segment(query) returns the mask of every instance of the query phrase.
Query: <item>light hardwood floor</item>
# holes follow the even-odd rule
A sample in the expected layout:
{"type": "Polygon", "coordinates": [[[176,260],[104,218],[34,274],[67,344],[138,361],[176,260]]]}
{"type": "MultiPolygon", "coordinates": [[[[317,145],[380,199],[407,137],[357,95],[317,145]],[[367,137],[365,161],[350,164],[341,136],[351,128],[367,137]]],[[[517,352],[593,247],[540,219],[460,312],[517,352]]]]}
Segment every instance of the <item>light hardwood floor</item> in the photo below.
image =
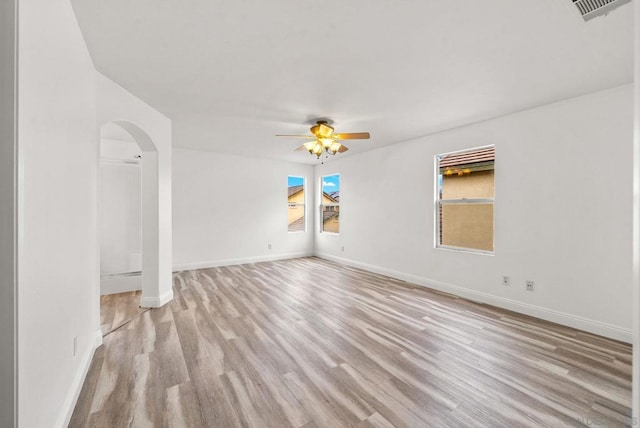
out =
{"type": "Polygon", "coordinates": [[[109,332],[95,355],[71,421],[70,427],[394,427],[499,427],[626,426],[630,425],[631,349],[629,345],[484,305],[477,304],[404,282],[315,258],[307,258],[182,272],[173,275],[175,299],[163,308],[150,310],[136,309],[139,297],[135,292],[103,298],[103,328],[109,332]]]}

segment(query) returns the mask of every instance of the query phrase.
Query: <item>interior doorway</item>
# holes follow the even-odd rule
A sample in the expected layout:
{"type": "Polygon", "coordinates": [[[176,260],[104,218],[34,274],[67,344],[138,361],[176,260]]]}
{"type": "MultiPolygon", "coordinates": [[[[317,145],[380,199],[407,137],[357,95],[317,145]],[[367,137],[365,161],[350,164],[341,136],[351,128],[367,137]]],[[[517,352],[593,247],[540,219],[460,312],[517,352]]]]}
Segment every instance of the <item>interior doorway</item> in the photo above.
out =
{"type": "Polygon", "coordinates": [[[100,295],[107,295],[129,291],[136,291],[140,296],[140,307],[159,307],[173,296],[170,289],[167,297],[161,294],[161,286],[160,275],[162,268],[160,261],[161,253],[159,237],[161,233],[159,218],[159,176],[158,153],[154,144],[148,134],[135,124],[127,121],[113,121],[102,126],[100,138],[100,176],[98,188],[98,205],[100,238],[100,295]]]}
{"type": "Polygon", "coordinates": [[[116,124],[111,123],[102,127],[100,139],[99,191],[100,269],[100,296],[132,291],[142,290],[142,150],[132,135],[116,124]]]}

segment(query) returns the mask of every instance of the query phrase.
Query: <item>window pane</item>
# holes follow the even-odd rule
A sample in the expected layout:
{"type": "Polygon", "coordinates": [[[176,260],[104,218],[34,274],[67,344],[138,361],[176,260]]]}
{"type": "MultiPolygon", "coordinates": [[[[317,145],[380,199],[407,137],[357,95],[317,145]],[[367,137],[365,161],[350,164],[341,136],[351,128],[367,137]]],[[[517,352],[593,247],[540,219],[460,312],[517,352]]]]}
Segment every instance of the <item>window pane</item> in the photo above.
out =
{"type": "Polygon", "coordinates": [[[326,232],[339,233],[339,206],[322,206],[322,220],[323,218],[322,227],[322,231],[326,232]]]}
{"type": "Polygon", "coordinates": [[[458,168],[450,167],[440,167],[441,174],[440,179],[441,199],[484,198],[490,198],[494,197],[494,175],[493,162],[482,166],[483,170],[474,170],[463,166],[458,168]]]}
{"type": "Polygon", "coordinates": [[[322,203],[323,204],[339,203],[340,193],[340,177],[337,173],[336,175],[324,176],[322,179],[322,190],[323,194],[322,203]]]}
{"type": "Polygon", "coordinates": [[[289,187],[296,186],[300,186],[304,184],[304,177],[288,176],[288,185],[289,187]]]}
{"type": "Polygon", "coordinates": [[[288,232],[297,232],[305,230],[305,208],[304,204],[305,200],[304,189],[304,178],[300,177],[288,176],[288,232]]]}
{"type": "Polygon", "coordinates": [[[489,251],[493,251],[493,203],[481,204],[446,204],[440,205],[440,241],[441,245],[483,250],[489,251]]]}
{"type": "Polygon", "coordinates": [[[288,176],[288,192],[289,202],[304,203],[304,178],[300,177],[296,177],[288,176]]]}
{"type": "Polygon", "coordinates": [[[297,232],[305,230],[305,226],[304,205],[289,204],[288,218],[288,232],[297,232]]]}

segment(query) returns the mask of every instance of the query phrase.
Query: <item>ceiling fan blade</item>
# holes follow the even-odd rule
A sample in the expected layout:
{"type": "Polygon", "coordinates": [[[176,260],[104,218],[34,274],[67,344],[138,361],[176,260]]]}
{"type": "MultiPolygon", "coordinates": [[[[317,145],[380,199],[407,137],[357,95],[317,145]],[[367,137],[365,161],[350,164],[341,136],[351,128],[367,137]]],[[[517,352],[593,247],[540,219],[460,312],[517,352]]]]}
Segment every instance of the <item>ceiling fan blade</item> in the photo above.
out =
{"type": "Polygon", "coordinates": [[[304,145],[302,145],[293,150],[296,151],[300,151],[307,150],[306,146],[304,145]]]}
{"type": "Polygon", "coordinates": [[[316,137],[312,135],[289,135],[277,134],[276,137],[285,137],[296,138],[315,139],[316,137]]]}
{"type": "Polygon", "coordinates": [[[349,150],[346,146],[342,145],[341,146],[338,150],[338,153],[342,153],[347,151],[348,150],[349,150]]]}
{"type": "Polygon", "coordinates": [[[334,135],[333,138],[340,140],[362,139],[369,139],[370,137],[370,133],[366,132],[359,132],[355,133],[339,133],[334,135]]]}

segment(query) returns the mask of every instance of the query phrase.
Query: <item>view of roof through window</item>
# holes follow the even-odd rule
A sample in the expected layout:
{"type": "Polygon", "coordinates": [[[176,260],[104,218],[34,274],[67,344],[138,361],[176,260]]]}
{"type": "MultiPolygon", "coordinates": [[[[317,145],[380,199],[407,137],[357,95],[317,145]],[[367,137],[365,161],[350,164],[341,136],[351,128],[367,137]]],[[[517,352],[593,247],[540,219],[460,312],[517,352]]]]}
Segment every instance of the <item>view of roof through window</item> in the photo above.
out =
{"type": "Polygon", "coordinates": [[[302,177],[288,176],[288,232],[305,232],[305,205],[304,178],[302,177]]]}
{"type": "Polygon", "coordinates": [[[340,228],[339,223],[340,206],[339,208],[340,198],[340,174],[335,174],[322,177],[322,232],[339,233],[340,228]]]}

